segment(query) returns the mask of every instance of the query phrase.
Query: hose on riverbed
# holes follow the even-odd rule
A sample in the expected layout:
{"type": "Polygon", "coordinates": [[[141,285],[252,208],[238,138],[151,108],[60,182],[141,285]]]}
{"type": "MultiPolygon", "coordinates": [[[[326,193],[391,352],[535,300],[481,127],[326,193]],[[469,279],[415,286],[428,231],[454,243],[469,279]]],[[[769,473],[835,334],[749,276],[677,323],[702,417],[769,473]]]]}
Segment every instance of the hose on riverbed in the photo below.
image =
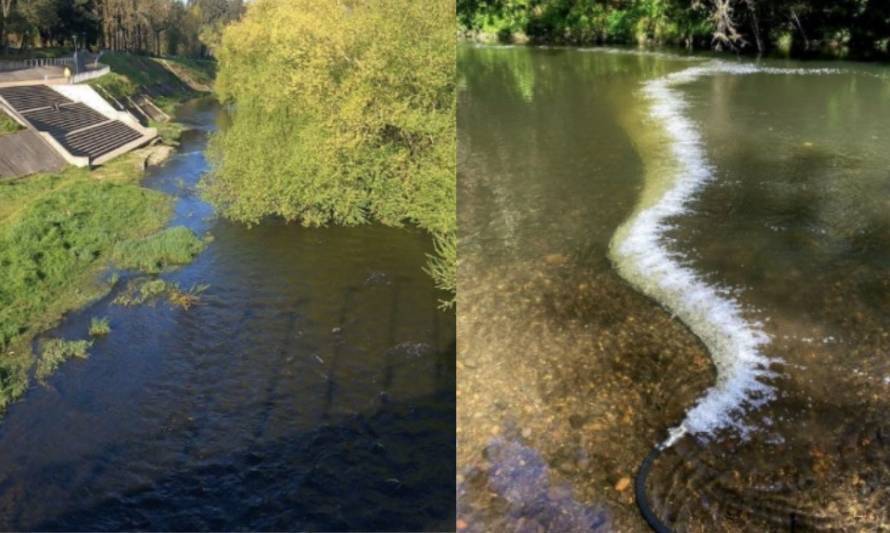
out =
{"type": "Polygon", "coordinates": [[[644,519],[651,528],[657,533],[672,533],[672,529],[663,523],[652,508],[646,494],[646,480],[654,462],[662,452],[675,444],[680,438],[686,434],[686,429],[682,426],[671,430],[669,438],[655,446],[643,460],[638,470],[634,480],[634,490],[636,503],[644,519]]]}

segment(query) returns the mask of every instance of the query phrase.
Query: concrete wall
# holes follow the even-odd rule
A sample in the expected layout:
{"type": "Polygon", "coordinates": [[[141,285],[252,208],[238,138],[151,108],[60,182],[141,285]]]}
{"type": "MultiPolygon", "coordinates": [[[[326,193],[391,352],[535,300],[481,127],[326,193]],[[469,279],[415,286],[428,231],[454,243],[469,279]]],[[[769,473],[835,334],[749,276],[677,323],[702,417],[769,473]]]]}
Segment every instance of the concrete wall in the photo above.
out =
{"type": "Polygon", "coordinates": [[[40,172],[56,172],[61,170],[66,166],[66,162],[37,132],[29,130],[0,136],[0,178],[17,177],[40,172]]]}
{"type": "Polygon", "coordinates": [[[129,124],[129,120],[135,120],[127,113],[123,113],[118,111],[113,107],[89,85],[65,84],[51,85],[50,88],[73,101],[85,104],[105,116],[111,120],[121,120],[129,124]]]}

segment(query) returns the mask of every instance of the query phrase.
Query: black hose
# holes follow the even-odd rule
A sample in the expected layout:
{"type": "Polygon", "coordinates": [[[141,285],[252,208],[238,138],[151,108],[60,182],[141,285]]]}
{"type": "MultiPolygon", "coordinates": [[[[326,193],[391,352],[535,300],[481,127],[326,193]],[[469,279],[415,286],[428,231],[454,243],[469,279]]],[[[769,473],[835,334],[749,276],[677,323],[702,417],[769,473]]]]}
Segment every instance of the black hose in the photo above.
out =
{"type": "Polygon", "coordinates": [[[659,444],[650,451],[641,464],[637,472],[634,483],[635,498],[639,509],[643,517],[650,527],[657,533],[672,533],[671,529],[661,521],[652,508],[646,495],[646,479],[655,460],[661,453],[665,449],[663,444],[659,444]]]}

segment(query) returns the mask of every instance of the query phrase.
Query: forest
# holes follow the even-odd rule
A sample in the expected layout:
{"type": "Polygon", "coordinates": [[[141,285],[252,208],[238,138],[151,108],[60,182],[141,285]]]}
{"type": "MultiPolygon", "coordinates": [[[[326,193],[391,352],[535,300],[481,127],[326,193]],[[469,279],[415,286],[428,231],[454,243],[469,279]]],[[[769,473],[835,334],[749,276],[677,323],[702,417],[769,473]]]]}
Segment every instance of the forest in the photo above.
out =
{"type": "Polygon", "coordinates": [[[185,55],[207,57],[218,42],[224,26],[239,17],[244,9],[243,0],[0,0],[0,55],[44,55],[85,46],[112,50],[159,55],[185,55]]]}
{"type": "Polygon", "coordinates": [[[458,20],[463,32],[473,38],[560,44],[607,44],[674,45],[694,49],[710,49],[753,54],[779,54],[799,56],[826,56],[868,59],[885,59],[890,57],[890,2],[870,0],[506,0],[457,0],[458,20]]]}

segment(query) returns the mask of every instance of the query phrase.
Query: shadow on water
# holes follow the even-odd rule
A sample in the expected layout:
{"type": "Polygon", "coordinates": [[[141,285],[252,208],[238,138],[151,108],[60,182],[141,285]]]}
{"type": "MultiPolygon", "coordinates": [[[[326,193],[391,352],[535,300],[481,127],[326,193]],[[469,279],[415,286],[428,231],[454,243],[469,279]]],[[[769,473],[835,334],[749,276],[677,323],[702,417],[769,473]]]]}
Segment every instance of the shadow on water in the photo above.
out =
{"type": "MultiPolygon", "coordinates": [[[[453,503],[453,462],[435,459],[453,457],[454,442],[440,437],[450,429],[446,420],[450,416],[448,392],[425,398],[415,398],[410,402],[386,404],[373,414],[349,416],[313,429],[212,457],[155,479],[146,480],[144,485],[102,498],[91,498],[86,506],[35,522],[29,529],[53,531],[105,531],[143,529],[168,531],[223,530],[322,530],[333,531],[444,530],[452,527],[449,509],[453,503]]],[[[92,457],[81,457],[76,460],[102,465],[71,488],[78,494],[102,494],[102,480],[116,468],[128,468],[107,458],[122,455],[123,448],[145,448],[145,443],[118,443],[92,457]]],[[[74,482],[78,465],[52,463],[32,474],[36,483],[74,482]]],[[[14,517],[8,524],[20,523],[14,517]]]]}
{"type": "Polygon", "coordinates": [[[221,219],[196,195],[197,182],[208,167],[202,151],[219,111],[211,101],[197,101],[183,110],[185,120],[201,127],[185,134],[176,156],[148,173],[145,184],[177,197],[174,223],[214,236],[204,252],[189,265],[159,276],[184,288],[208,284],[196,306],[184,310],[159,297],[135,308],[113,303],[123,283],[108,297],[70,316],[46,337],[85,338],[92,317],[108,317],[112,333],[95,341],[88,359],[72,361],[10,408],[0,426],[0,530],[87,530],[326,529],[416,530],[445,528],[454,521],[455,314],[437,309],[441,294],[422,270],[433,244],[423,231],[373,226],[310,229],[272,220],[251,228],[221,219]]]}

